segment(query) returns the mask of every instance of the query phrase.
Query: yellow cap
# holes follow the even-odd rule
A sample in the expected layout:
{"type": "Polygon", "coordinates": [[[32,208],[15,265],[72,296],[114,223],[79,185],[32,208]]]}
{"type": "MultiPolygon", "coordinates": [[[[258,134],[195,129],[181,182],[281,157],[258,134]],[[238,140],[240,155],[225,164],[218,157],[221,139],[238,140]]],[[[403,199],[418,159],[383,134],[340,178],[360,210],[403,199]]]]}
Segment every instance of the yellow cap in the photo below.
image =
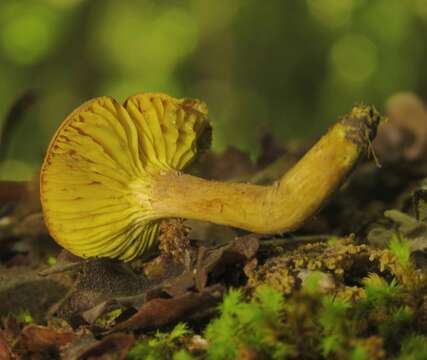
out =
{"type": "Polygon", "coordinates": [[[177,99],[161,93],[146,93],[130,97],[123,106],[111,97],[101,97],[86,102],[68,116],[57,131],[50,144],[41,172],[41,198],[45,220],[52,237],[67,250],[81,257],[108,257],[129,261],[142,254],[156,241],[158,230],[158,220],[161,216],[150,207],[152,183],[157,175],[164,171],[181,170],[192,161],[198,152],[198,142],[211,132],[207,116],[207,106],[201,101],[190,99],[177,99]]]}

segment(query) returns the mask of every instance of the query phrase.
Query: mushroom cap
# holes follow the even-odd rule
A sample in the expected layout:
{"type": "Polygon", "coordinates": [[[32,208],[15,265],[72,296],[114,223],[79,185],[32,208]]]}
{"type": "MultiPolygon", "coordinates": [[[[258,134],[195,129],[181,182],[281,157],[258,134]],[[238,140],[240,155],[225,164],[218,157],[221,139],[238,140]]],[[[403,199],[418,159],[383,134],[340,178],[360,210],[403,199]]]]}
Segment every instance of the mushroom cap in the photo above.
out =
{"type": "Polygon", "coordinates": [[[99,97],[86,102],[70,114],[61,125],[51,141],[42,167],[40,192],[45,221],[52,237],[64,248],[81,257],[107,257],[129,261],[142,254],[150,248],[157,238],[158,230],[158,221],[162,216],[151,208],[151,188],[156,175],[169,171],[180,171],[194,159],[198,152],[198,143],[211,133],[207,115],[207,106],[201,101],[190,99],[177,99],[161,93],[145,93],[128,98],[122,106],[112,97],[99,97]]]}

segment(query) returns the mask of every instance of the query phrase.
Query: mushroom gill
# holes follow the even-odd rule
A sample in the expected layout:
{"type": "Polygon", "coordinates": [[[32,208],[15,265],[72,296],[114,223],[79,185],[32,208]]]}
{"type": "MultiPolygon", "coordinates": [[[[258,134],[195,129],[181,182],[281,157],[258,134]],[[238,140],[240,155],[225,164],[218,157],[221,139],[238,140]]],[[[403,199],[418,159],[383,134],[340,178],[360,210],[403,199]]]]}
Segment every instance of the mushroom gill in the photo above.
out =
{"type": "Polygon", "coordinates": [[[158,220],[162,216],[151,208],[151,195],[154,176],[165,172],[181,170],[193,160],[198,151],[198,141],[210,131],[206,105],[200,101],[188,99],[176,99],[163,94],[148,93],[131,97],[122,105],[111,97],[101,97],[86,102],[68,116],[51,140],[41,173],[41,198],[45,220],[51,235],[58,243],[71,252],[82,257],[104,257],[117,258],[128,261],[145,252],[156,241],[158,230],[158,220]]]}

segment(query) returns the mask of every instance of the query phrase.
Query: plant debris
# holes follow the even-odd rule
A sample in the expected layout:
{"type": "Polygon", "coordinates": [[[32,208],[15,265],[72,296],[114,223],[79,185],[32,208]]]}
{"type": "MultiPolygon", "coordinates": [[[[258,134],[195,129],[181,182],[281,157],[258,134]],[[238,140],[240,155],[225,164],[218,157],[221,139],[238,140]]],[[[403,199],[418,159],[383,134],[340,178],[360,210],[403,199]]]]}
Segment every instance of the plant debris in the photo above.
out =
{"type": "Polygon", "coordinates": [[[134,339],[132,335],[121,333],[109,335],[98,341],[88,336],[82,338],[70,344],[65,348],[63,349],[61,358],[65,360],[78,360],[91,359],[112,358],[122,360],[124,360],[134,342],[134,339]]]}
{"type": "Polygon", "coordinates": [[[223,290],[220,286],[214,286],[206,289],[199,293],[189,292],[171,299],[163,299],[159,298],[150,300],[143,304],[136,314],[125,321],[116,325],[113,330],[135,329],[144,330],[151,330],[163,327],[167,325],[175,323],[183,319],[191,319],[190,315],[195,316],[209,308],[217,304],[221,297],[223,290]]]}

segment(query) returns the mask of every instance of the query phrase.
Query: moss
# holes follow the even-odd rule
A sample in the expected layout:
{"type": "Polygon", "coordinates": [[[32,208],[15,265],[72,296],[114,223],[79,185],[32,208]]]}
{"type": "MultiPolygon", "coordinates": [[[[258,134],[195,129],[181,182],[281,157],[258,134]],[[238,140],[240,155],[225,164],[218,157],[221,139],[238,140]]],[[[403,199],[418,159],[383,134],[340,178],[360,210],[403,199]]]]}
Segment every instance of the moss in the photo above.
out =
{"type": "Polygon", "coordinates": [[[427,331],[427,303],[425,294],[427,287],[426,276],[411,262],[409,245],[404,239],[392,238],[387,249],[376,249],[364,244],[358,244],[350,237],[326,242],[301,245],[290,251],[278,251],[279,255],[269,258],[263,265],[253,262],[247,265],[245,270],[249,278],[247,287],[249,291],[246,301],[242,292],[234,290],[225,297],[220,317],[209,324],[205,334],[210,343],[207,353],[208,359],[231,359],[249,351],[258,358],[297,359],[301,358],[376,359],[421,359],[426,350],[425,342],[427,331]]]}
{"type": "Polygon", "coordinates": [[[397,360],[421,360],[427,358],[427,337],[420,335],[411,335],[404,339],[402,343],[400,356],[398,356],[397,360]]]}
{"type": "Polygon", "coordinates": [[[53,266],[57,264],[57,259],[53,256],[49,256],[47,260],[47,262],[49,266],[53,266]]]}
{"type": "Polygon", "coordinates": [[[385,359],[414,360],[426,358],[427,310],[427,278],[411,260],[408,244],[404,238],[392,238],[387,249],[377,249],[365,244],[358,244],[352,236],[324,242],[298,245],[289,250],[283,247],[274,249],[275,254],[262,263],[262,255],[248,263],[244,269],[249,281],[245,287],[229,290],[218,309],[218,316],[210,321],[203,332],[204,346],[195,348],[189,340],[166,340],[173,338],[172,333],[147,337],[139,343],[140,354],[150,358],[147,354],[157,354],[151,359],[208,359],[212,360],[243,359],[326,359],[381,360],[385,359]],[[160,352],[160,343],[164,352],[160,352]]]}
{"type": "Polygon", "coordinates": [[[282,294],[271,288],[265,287],[259,287],[255,292],[251,301],[247,302],[243,302],[243,296],[240,291],[234,290],[230,291],[225,298],[223,303],[220,307],[221,316],[210,323],[205,331],[205,335],[210,344],[207,354],[207,358],[212,360],[229,359],[234,359],[238,356],[250,353],[256,356],[256,358],[263,358],[280,359],[289,354],[293,354],[294,349],[283,341],[279,341],[278,335],[279,335],[283,326],[281,319],[284,304],[282,294]]]}
{"type": "Polygon", "coordinates": [[[137,341],[133,348],[130,351],[127,356],[128,360],[146,359],[150,360],[171,359],[172,357],[177,360],[183,360],[192,359],[191,355],[186,352],[178,347],[179,341],[185,336],[191,333],[187,326],[183,323],[178,323],[169,333],[159,332],[152,336],[146,336],[137,341]],[[174,357],[175,352],[177,353],[174,357]]]}
{"type": "Polygon", "coordinates": [[[206,358],[215,360],[220,359],[250,358],[271,359],[324,359],[421,359],[418,353],[426,354],[425,335],[427,328],[419,325],[414,317],[415,311],[407,302],[406,289],[394,280],[390,282],[376,274],[372,274],[364,280],[364,294],[357,300],[351,301],[343,298],[314,291],[305,287],[295,291],[291,297],[286,298],[278,291],[265,286],[258,287],[251,298],[245,299],[242,292],[234,290],[227,294],[220,308],[220,317],[212,321],[207,327],[205,335],[209,342],[206,358]]]}
{"type": "Polygon", "coordinates": [[[29,324],[34,323],[34,321],[33,317],[29,311],[27,310],[20,310],[16,315],[16,320],[20,323],[29,324]]]}
{"type": "Polygon", "coordinates": [[[95,324],[102,328],[107,328],[123,313],[123,309],[119,308],[108,312],[100,317],[96,320],[95,324]]]}

